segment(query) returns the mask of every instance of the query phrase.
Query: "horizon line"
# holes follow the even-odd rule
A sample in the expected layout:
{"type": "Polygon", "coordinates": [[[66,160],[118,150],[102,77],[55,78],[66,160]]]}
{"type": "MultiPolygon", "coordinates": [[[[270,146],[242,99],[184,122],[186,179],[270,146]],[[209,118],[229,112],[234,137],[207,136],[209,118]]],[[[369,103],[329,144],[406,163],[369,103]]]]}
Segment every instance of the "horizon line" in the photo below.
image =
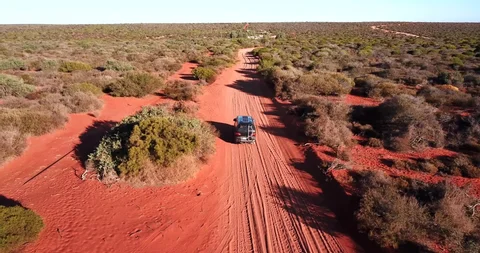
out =
{"type": "Polygon", "coordinates": [[[388,21],[383,21],[259,21],[237,22],[122,22],[100,23],[1,23],[0,26],[19,25],[75,25],[127,25],[138,24],[142,25],[155,24],[243,24],[247,23],[251,24],[260,23],[273,23],[277,24],[286,23],[480,23],[480,21],[388,21]]]}

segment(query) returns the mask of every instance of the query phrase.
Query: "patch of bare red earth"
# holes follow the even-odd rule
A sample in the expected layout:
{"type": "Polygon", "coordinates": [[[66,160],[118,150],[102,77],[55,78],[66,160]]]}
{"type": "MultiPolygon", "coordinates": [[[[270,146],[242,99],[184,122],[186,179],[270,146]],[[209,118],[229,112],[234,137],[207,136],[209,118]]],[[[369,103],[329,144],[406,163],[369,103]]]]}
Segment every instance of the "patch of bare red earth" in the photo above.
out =
{"type": "MultiPolygon", "coordinates": [[[[382,162],[382,159],[391,160],[404,160],[427,159],[431,159],[444,156],[456,156],[456,152],[440,148],[429,148],[420,152],[408,152],[402,153],[389,151],[383,148],[375,148],[356,144],[351,151],[352,156],[351,160],[348,164],[355,170],[381,170],[393,176],[399,176],[407,178],[420,180],[426,182],[437,183],[446,179],[459,186],[471,185],[472,194],[480,197],[480,179],[472,179],[456,176],[446,176],[434,175],[427,173],[408,170],[402,170],[393,168],[382,162]]],[[[380,102],[370,98],[366,98],[352,95],[347,95],[343,100],[346,104],[353,105],[377,106],[380,102]]],[[[317,146],[312,148],[320,159],[331,163],[335,158],[331,156],[332,152],[330,148],[323,146],[317,146]]],[[[347,170],[332,170],[333,175],[347,190],[351,188],[348,183],[349,178],[347,170]]],[[[361,140],[361,137],[355,135],[355,139],[361,140]]]]}

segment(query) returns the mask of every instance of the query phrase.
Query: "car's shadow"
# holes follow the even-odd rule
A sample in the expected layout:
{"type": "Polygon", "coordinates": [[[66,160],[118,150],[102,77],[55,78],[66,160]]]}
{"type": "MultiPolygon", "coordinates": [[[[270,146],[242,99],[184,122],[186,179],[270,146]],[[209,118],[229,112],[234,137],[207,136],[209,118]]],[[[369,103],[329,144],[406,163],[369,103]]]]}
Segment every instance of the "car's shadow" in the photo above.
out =
{"type": "Polygon", "coordinates": [[[234,139],[233,135],[234,131],[234,126],[229,124],[223,123],[222,122],[208,121],[211,125],[215,127],[219,134],[219,138],[228,143],[234,143],[234,139]]]}

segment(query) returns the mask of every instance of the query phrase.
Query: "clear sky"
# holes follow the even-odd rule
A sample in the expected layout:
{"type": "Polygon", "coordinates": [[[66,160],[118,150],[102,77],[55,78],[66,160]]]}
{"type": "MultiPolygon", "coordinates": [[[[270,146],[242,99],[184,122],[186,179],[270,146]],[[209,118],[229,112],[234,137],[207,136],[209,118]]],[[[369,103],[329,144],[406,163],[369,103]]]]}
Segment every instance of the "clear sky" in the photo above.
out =
{"type": "Polygon", "coordinates": [[[221,0],[137,0],[131,1],[115,0],[1,0],[0,7],[0,24],[86,24],[99,23],[103,24],[118,23],[194,23],[217,22],[294,22],[314,21],[323,22],[390,21],[460,22],[480,22],[480,0],[328,0],[239,0],[235,1],[221,0]]]}

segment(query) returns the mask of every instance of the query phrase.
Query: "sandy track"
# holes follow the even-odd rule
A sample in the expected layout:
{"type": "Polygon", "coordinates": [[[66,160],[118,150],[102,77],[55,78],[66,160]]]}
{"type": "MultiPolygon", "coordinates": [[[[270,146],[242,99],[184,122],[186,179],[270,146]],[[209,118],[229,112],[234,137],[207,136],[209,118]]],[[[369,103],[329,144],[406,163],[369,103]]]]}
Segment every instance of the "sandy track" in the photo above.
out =
{"type": "Polygon", "coordinates": [[[391,30],[386,29],[384,28],[388,26],[386,25],[379,25],[377,26],[371,26],[371,29],[375,30],[379,30],[385,33],[390,33],[407,36],[412,37],[422,38],[427,39],[432,39],[429,37],[421,36],[414,34],[403,32],[391,30]]]}
{"type": "MultiPolygon", "coordinates": [[[[73,155],[75,145],[81,141],[88,143],[106,128],[111,121],[117,121],[139,109],[141,105],[159,103],[163,100],[152,95],[142,99],[120,99],[105,97],[106,106],[100,117],[95,120],[95,128],[86,128],[94,123],[94,119],[85,114],[73,115],[65,128],[50,134],[29,139],[31,144],[25,154],[9,163],[0,170],[0,194],[15,199],[40,214],[46,223],[46,227],[37,241],[26,246],[24,252],[360,252],[361,250],[339,227],[333,214],[325,207],[324,198],[317,182],[307,173],[301,170],[315,165],[305,163],[303,155],[289,136],[280,118],[284,113],[277,103],[271,100],[271,90],[254,74],[255,62],[252,56],[246,56],[247,50],[240,50],[239,63],[223,72],[215,83],[207,87],[200,99],[199,117],[212,123],[220,131],[220,136],[216,141],[218,150],[213,158],[198,174],[196,178],[180,185],[157,188],[136,189],[123,185],[107,187],[96,181],[82,181],[78,177],[83,170],[81,164],[73,155]],[[257,145],[237,145],[231,143],[233,118],[239,114],[249,114],[256,118],[259,129],[257,145]]],[[[186,64],[172,79],[187,75],[192,66],[186,64]]]]}
{"type": "Polygon", "coordinates": [[[220,213],[224,213],[217,237],[221,243],[219,248],[215,247],[211,248],[220,252],[348,252],[358,250],[351,241],[341,236],[333,215],[316,200],[321,191],[307,174],[299,172],[292,164],[293,162],[302,163],[303,157],[292,140],[286,138],[285,126],[281,122],[278,115],[282,113],[271,99],[272,92],[255,74],[255,59],[247,54],[248,50],[241,50],[239,58],[243,60],[229,71],[208,90],[201,100],[201,117],[215,125],[220,132],[222,141],[217,145],[225,153],[216,157],[214,166],[226,174],[223,180],[219,182],[223,192],[219,202],[221,206],[220,213]],[[256,119],[259,129],[256,144],[232,145],[232,123],[235,116],[244,114],[251,115],[256,119]]]}

